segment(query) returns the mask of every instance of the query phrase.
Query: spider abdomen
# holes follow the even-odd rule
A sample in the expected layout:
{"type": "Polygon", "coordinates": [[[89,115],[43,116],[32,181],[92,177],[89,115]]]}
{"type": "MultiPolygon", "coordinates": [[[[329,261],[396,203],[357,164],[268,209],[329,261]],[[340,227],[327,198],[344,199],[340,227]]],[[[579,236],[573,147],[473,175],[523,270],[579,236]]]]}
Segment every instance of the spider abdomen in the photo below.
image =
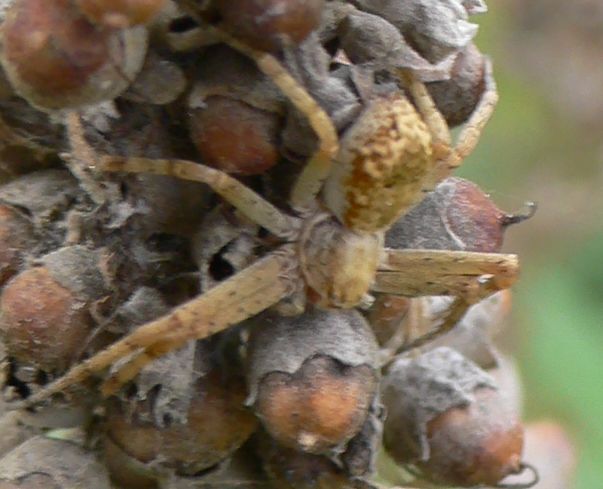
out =
{"type": "Polygon", "coordinates": [[[325,185],[324,199],[328,207],[347,228],[362,232],[373,232],[387,228],[420,199],[426,177],[432,172],[435,162],[432,156],[431,135],[426,125],[409,101],[402,94],[392,94],[372,101],[356,122],[345,134],[332,172],[325,185]]]}

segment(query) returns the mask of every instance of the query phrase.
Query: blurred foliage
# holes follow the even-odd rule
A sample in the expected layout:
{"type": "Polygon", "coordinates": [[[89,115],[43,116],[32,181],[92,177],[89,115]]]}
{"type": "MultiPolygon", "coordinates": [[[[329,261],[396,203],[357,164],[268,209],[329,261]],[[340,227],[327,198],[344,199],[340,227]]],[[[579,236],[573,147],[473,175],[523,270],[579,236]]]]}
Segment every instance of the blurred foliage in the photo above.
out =
{"type": "MultiPolygon", "coordinates": [[[[481,19],[481,31],[476,43],[495,60],[495,75],[499,86],[500,103],[476,151],[462,168],[460,174],[478,182],[505,210],[514,211],[526,200],[538,200],[539,210],[535,218],[509,231],[506,250],[520,253],[523,265],[522,279],[516,289],[514,318],[510,341],[521,362],[524,379],[527,419],[554,418],[562,422],[574,438],[579,449],[579,464],[575,489],[590,489],[601,486],[603,476],[603,392],[600,374],[603,370],[603,234],[600,224],[603,220],[602,169],[603,148],[599,140],[603,121],[597,126],[581,127],[578,122],[566,117],[554,99],[547,99],[541,87],[514,63],[513,57],[519,55],[512,38],[517,34],[518,24],[503,2],[490,2],[490,12],[481,19]]],[[[543,64],[555,65],[554,52],[543,64]]]]}

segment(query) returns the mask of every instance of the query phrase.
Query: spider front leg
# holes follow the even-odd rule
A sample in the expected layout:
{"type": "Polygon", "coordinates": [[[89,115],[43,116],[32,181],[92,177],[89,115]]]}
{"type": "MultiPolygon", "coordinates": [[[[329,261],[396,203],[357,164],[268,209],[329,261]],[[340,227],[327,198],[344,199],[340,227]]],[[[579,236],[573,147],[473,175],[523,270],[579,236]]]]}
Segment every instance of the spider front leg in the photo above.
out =
{"type": "Polygon", "coordinates": [[[294,209],[301,210],[308,208],[320,191],[324,182],[330,173],[333,160],[338,151],[339,147],[337,132],[329,116],[306,90],[281,64],[274,56],[255,49],[212,26],[208,25],[205,28],[210,30],[219,38],[228,45],[253,59],[261,71],[272,80],[287,97],[297,110],[304,114],[318,138],[318,147],[306,164],[293,188],[291,196],[291,204],[294,209]]]}
{"type": "Polygon", "coordinates": [[[294,237],[297,233],[299,226],[298,220],[283,213],[257,193],[244,185],[235,178],[223,172],[192,161],[156,159],[137,157],[127,157],[106,155],[99,158],[97,166],[99,170],[110,172],[148,173],[160,175],[172,176],[178,178],[207,184],[217,193],[252,221],[258,224],[277,236],[287,239],[294,237]]]}
{"type": "Polygon", "coordinates": [[[392,294],[414,297],[429,295],[451,295],[456,297],[437,328],[407,345],[405,349],[411,349],[419,347],[452,329],[465,314],[470,306],[503,289],[510,287],[518,278],[519,266],[517,256],[510,254],[487,253],[439,250],[402,250],[386,249],[384,257],[379,267],[372,290],[392,294]]]}
{"type": "Polygon", "coordinates": [[[460,132],[456,144],[452,147],[450,131],[444,118],[437,108],[425,85],[410,72],[405,70],[399,73],[400,78],[404,81],[410,92],[420,114],[430,130],[432,137],[433,155],[438,162],[426,190],[430,190],[441,181],[451,175],[474,150],[485,126],[492,114],[498,100],[498,94],[492,70],[492,62],[485,57],[484,66],[484,90],[478,104],[460,132]]]}
{"type": "Polygon", "coordinates": [[[291,293],[295,288],[299,279],[298,273],[293,266],[294,260],[291,247],[285,246],[216,286],[205,293],[178,307],[166,315],[143,325],[127,336],[107,348],[75,366],[63,376],[15,407],[22,408],[31,406],[51,396],[85,380],[123,358],[132,357],[123,369],[117,372],[115,381],[110,381],[106,388],[106,392],[111,392],[135,376],[142,367],[154,359],[182,345],[189,340],[202,339],[219,332],[266,309],[291,293]]]}

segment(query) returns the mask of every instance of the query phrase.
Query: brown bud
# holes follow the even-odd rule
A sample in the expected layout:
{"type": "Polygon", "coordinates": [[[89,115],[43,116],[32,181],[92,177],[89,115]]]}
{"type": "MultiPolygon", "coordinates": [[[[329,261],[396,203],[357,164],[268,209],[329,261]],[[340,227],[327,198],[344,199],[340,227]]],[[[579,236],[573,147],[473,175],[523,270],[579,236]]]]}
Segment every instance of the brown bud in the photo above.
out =
{"type": "Polygon", "coordinates": [[[428,194],[424,200],[395,223],[387,232],[385,242],[386,246],[399,249],[436,249],[490,252],[500,252],[506,228],[510,225],[530,218],[534,210],[533,203],[526,215],[510,215],[501,211],[477,185],[467,180],[455,177],[450,177],[441,182],[434,191],[428,194]]]}
{"type": "Polygon", "coordinates": [[[497,389],[491,377],[473,363],[465,359],[459,353],[447,348],[440,348],[427,352],[415,359],[401,358],[393,364],[383,384],[383,400],[388,413],[384,429],[384,446],[399,464],[413,464],[422,470],[426,478],[445,485],[471,486],[481,484],[490,485],[498,483],[503,477],[521,470],[521,452],[523,445],[523,429],[514,406],[509,405],[508,399],[497,389]]]}
{"type": "Polygon", "coordinates": [[[144,24],[150,22],[166,4],[166,0],[76,0],[77,7],[94,23],[114,28],[125,28],[133,25],[144,24]]]}
{"type": "Polygon", "coordinates": [[[90,304],[107,293],[104,280],[99,270],[96,255],[82,246],[65,247],[42,258],[42,265],[25,270],[8,282],[0,299],[2,314],[0,318],[0,330],[10,356],[20,361],[37,366],[45,370],[52,371],[63,369],[73,361],[74,355],[82,351],[93,324],[89,311],[90,304]]]}
{"type": "Polygon", "coordinates": [[[427,424],[430,450],[431,455],[427,461],[423,461],[416,463],[430,478],[449,485],[474,486],[479,484],[494,485],[510,474],[519,472],[521,468],[521,456],[523,445],[523,427],[518,419],[510,418],[498,391],[486,388],[475,391],[475,400],[467,406],[453,408],[435,417],[427,424]]]}
{"type": "Polygon", "coordinates": [[[255,48],[267,51],[276,51],[290,43],[298,44],[306,38],[319,25],[324,4],[324,0],[220,0],[216,2],[220,13],[222,15],[225,28],[255,48]]]}
{"type": "Polygon", "coordinates": [[[18,272],[22,264],[24,256],[33,239],[33,228],[29,220],[16,210],[14,207],[0,204],[0,286],[4,285],[8,279],[18,272]]]}
{"type": "Polygon", "coordinates": [[[450,127],[457,126],[467,121],[480,100],[485,88],[485,58],[473,43],[470,43],[457,55],[450,74],[450,79],[428,83],[426,85],[438,109],[442,114],[450,127]]]}
{"type": "MultiPolygon", "coordinates": [[[[195,383],[185,423],[172,422],[163,427],[158,427],[153,421],[153,396],[149,395],[146,401],[141,401],[135,404],[133,413],[129,415],[124,407],[116,401],[110,402],[108,410],[107,438],[129,457],[135,460],[131,463],[114,463],[113,457],[107,455],[107,462],[113,478],[119,481],[124,481],[132,476],[127,467],[137,462],[153,465],[157,468],[169,469],[181,475],[193,475],[218,463],[228,457],[246,441],[257,426],[257,420],[243,404],[246,395],[244,383],[241,379],[224,376],[220,370],[213,370],[195,383]]],[[[151,468],[144,476],[152,480],[157,474],[151,468]]]]}
{"type": "Polygon", "coordinates": [[[204,108],[194,109],[190,112],[189,123],[191,138],[202,156],[204,162],[223,171],[249,175],[262,173],[277,163],[279,155],[276,142],[278,137],[279,117],[275,114],[258,109],[240,101],[220,96],[208,97],[204,108]]]}
{"type": "Polygon", "coordinates": [[[361,428],[366,418],[377,388],[377,373],[374,368],[375,340],[365,321],[356,311],[324,311],[313,310],[296,317],[285,317],[265,315],[258,319],[258,327],[253,327],[250,339],[250,365],[248,371],[250,390],[250,399],[268,432],[283,445],[313,453],[323,453],[347,443],[361,428]]]}
{"type": "Polygon", "coordinates": [[[69,0],[25,0],[14,3],[8,12],[2,29],[2,65],[9,80],[17,92],[33,105],[43,109],[57,109],[78,107],[114,98],[125,90],[143,63],[146,51],[146,31],[142,28],[115,30],[98,27],[90,23],[69,0]]]}

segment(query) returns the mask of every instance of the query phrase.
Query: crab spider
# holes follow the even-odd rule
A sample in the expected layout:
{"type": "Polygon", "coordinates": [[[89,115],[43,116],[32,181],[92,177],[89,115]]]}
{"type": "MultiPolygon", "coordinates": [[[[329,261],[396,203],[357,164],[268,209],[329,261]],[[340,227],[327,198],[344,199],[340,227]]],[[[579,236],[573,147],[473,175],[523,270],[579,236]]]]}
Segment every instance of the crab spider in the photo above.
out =
{"type": "Polygon", "coordinates": [[[63,376],[26,400],[25,405],[34,404],[103,370],[124,357],[131,359],[103,384],[103,395],[109,395],[135,376],[148,362],[189,341],[205,338],[279,303],[283,299],[299,298],[325,308],[351,308],[360,305],[372,290],[411,297],[427,295],[450,295],[456,297],[438,328],[415,341],[410,347],[419,346],[454,326],[472,304],[515,283],[518,271],[518,257],[509,254],[427,250],[389,249],[383,247],[384,232],[440,181],[449,175],[475,147],[481,131],[493,110],[497,97],[489,63],[487,68],[486,89],[478,106],[462,131],[454,148],[446,124],[423,84],[409,72],[400,73],[414,101],[414,106],[400,91],[372,99],[340,141],[329,117],[310,95],[271,55],[256,51],[220,33],[227,43],[254,59],[258,66],[306,117],[319,139],[318,148],[309,160],[293,188],[290,202],[295,214],[287,215],[230,175],[198,163],[179,160],[154,160],[134,157],[102,156],[97,159],[97,170],[109,172],[145,172],[176,177],[205,183],[246,216],[282,240],[282,244],[250,266],[164,316],[143,325],[119,341],[75,366],[63,376]]]}

